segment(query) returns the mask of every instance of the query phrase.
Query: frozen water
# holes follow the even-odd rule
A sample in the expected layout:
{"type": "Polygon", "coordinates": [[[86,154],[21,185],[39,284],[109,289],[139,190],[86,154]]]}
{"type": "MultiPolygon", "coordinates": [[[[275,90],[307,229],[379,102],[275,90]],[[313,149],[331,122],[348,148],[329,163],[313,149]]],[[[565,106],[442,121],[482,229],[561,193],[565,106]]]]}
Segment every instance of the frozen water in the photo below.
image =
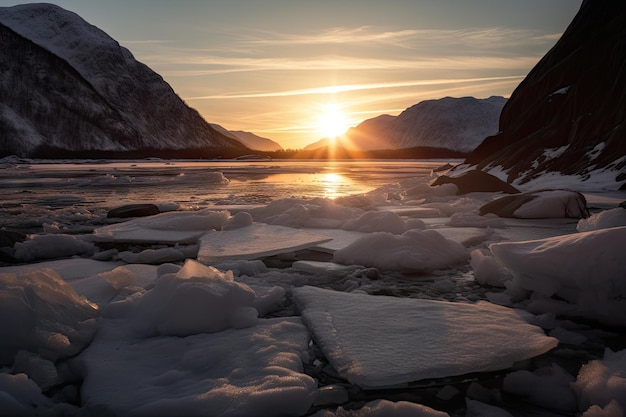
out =
{"type": "Polygon", "coordinates": [[[594,214],[588,218],[579,220],[577,227],[577,230],[581,232],[595,230],[612,227],[626,226],[626,209],[620,208],[612,208],[614,209],[605,210],[594,214]]]}
{"type": "Polygon", "coordinates": [[[182,243],[194,243],[204,234],[211,230],[221,229],[229,220],[230,214],[225,211],[213,211],[207,210],[198,212],[170,212],[148,217],[134,219],[126,222],[102,227],[94,230],[94,237],[97,241],[120,242],[182,243]]]}
{"type": "Polygon", "coordinates": [[[589,362],[582,367],[574,384],[573,385],[578,395],[579,407],[582,412],[595,407],[595,414],[588,415],[621,415],[626,409],[626,350],[616,352],[606,349],[603,360],[594,360],[589,362]],[[598,414],[598,407],[606,410],[607,406],[614,410],[612,414],[598,414]],[[620,413],[615,414],[615,410],[620,413]]]}
{"type": "Polygon", "coordinates": [[[103,324],[95,340],[81,356],[85,377],[81,392],[85,406],[104,406],[117,415],[183,416],[250,416],[271,415],[300,416],[305,414],[311,405],[318,386],[311,377],[302,373],[302,354],[306,351],[309,335],[299,318],[265,319],[257,325],[246,329],[234,329],[212,334],[200,334],[184,337],[162,337],[139,339],[129,331],[124,319],[108,320],[103,324]]]}
{"type": "Polygon", "coordinates": [[[198,254],[198,261],[205,263],[214,263],[229,260],[237,260],[244,259],[249,260],[308,248],[332,239],[323,235],[289,227],[258,223],[252,225],[232,230],[209,232],[200,239],[200,248],[198,254]]]}
{"type": "Polygon", "coordinates": [[[467,261],[468,255],[465,249],[459,243],[449,240],[434,230],[426,230],[412,229],[399,236],[381,232],[369,234],[359,239],[348,246],[335,252],[334,257],[334,262],[342,264],[352,264],[376,267],[381,269],[420,272],[424,272],[449,268],[467,261]]]}
{"type": "Polygon", "coordinates": [[[623,244],[626,240],[626,226],[566,235],[531,241],[494,243],[489,246],[491,251],[505,267],[512,271],[513,279],[506,287],[513,298],[525,298],[529,292],[533,294],[529,308],[538,312],[555,312],[591,318],[612,325],[626,325],[626,283],[622,280],[626,275],[626,264],[623,259],[624,251],[623,244]],[[552,299],[555,294],[561,301],[552,299]]]}
{"type": "Polygon", "coordinates": [[[293,289],[294,297],[307,327],[330,362],[343,378],[364,388],[383,388],[425,379],[504,369],[510,367],[516,362],[545,353],[557,345],[558,341],[545,335],[540,328],[528,324],[513,310],[488,303],[467,304],[350,293],[343,293],[311,287],[293,289]]]}
{"type": "Polygon", "coordinates": [[[35,235],[23,242],[17,242],[14,248],[15,250],[14,255],[15,259],[26,262],[42,259],[49,259],[66,257],[70,257],[76,255],[92,255],[95,249],[93,244],[82,239],[82,238],[70,235],[61,235],[55,234],[53,235],[35,235]]]}
{"type": "Polygon", "coordinates": [[[22,349],[36,353],[45,359],[53,361],[77,354],[90,342],[96,330],[95,318],[98,314],[97,307],[76,294],[72,288],[53,271],[46,268],[32,271],[17,273],[0,273],[0,347],[0,363],[5,365],[12,363],[15,354],[22,349]]]}
{"type": "MultiPolygon", "coordinates": [[[[56,274],[56,279],[35,287],[28,279],[11,282],[12,294],[29,294],[30,309],[21,309],[22,304],[0,303],[0,347],[16,347],[0,374],[0,413],[35,414],[34,406],[44,415],[183,414],[265,415],[311,415],[321,407],[320,415],[446,415],[414,403],[381,401],[364,404],[366,399],[383,398],[436,404],[453,415],[519,415],[516,404],[528,404],[540,414],[622,415],[621,351],[597,361],[601,346],[624,347],[621,338],[576,322],[583,311],[594,311],[586,317],[624,317],[620,279],[611,276],[613,263],[597,258],[593,249],[575,243],[589,238],[576,232],[576,219],[513,219],[478,215],[479,208],[495,197],[487,192],[457,197],[453,188],[429,188],[430,170],[442,162],[344,162],[334,164],[274,161],[253,165],[224,162],[147,161],[49,164],[9,159],[0,173],[0,222],[34,235],[26,245],[37,259],[93,254],[91,259],[76,258],[0,267],[0,275],[27,277],[56,274]],[[424,384],[399,392],[372,390],[365,393],[345,382],[338,382],[327,361],[333,354],[308,343],[310,334],[295,314],[293,287],[313,285],[330,289],[309,307],[310,328],[336,326],[336,339],[342,348],[355,347],[355,351],[340,355],[346,364],[359,355],[365,358],[363,372],[381,369],[386,381],[367,374],[364,382],[401,386],[439,359],[420,346],[430,343],[451,356],[454,346],[471,346],[467,358],[494,359],[500,341],[491,327],[505,322],[515,348],[525,352],[528,332],[537,331],[529,339],[564,345],[537,359],[501,373],[508,387],[504,398],[501,385],[492,386],[491,374],[474,374],[472,384],[446,377],[444,387],[424,388],[424,384]],[[253,226],[252,219],[313,229],[295,230],[333,238],[282,258],[279,270],[267,259],[254,258],[282,239],[273,235],[259,236],[254,246],[261,251],[214,263],[217,270],[190,260],[184,269],[183,259],[197,257],[198,242],[204,234],[234,236],[253,226]],[[417,273],[396,260],[388,261],[396,270],[321,262],[377,230],[400,231],[401,221],[417,238],[405,250],[415,252],[429,246],[431,233],[439,233],[451,241],[430,257],[441,261],[444,270],[417,273]],[[116,224],[105,215],[114,206],[146,202],[177,212],[116,224]],[[553,262],[570,277],[543,281],[558,288],[553,296],[515,286],[524,272],[545,278],[553,262]],[[511,268],[487,249],[488,244],[508,241],[521,247],[519,265],[511,268]],[[88,305],[97,304],[99,319],[68,326],[74,311],[64,304],[75,298],[88,305]],[[568,396],[566,387],[578,366],[588,361],[575,383],[579,410],[553,411],[568,396]],[[333,191],[318,180],[329,171],[338,173],[350,195],[329,199],[333,191]],[[70,360],[73,373],[69,374],[63,335],[79,350],[85,346],[74,335],[89,337],[98,331],[88,350],[70,360]],[[537,312],[548,312],[538,317],[482,302],[476,305],[445,302],[450,300],[466,302],[484,299],[537,312]],[[37,330],[18,343],[19,324],[32,319],[34,310],[37,330]],[[568,269],[570,262],[590,268],[584,283],[568,269]],[[463,244],[463,259],[454,264],[452,242],[463,244]],[[224,177],[219,173],[206,175],[217,168],[230,179],[206,187],[206,179],[224,177]],[[439,300],[441,308],[424,312],[425,298],[439,300]],[[463,342],[444,343],[450,325],[463,342]],[[564,362],[572,376],[560,375],[551,364],[564,362]],[[403,346],[400,330],[418,341],[403,346]],[[524,319],[547,330],[551,338],[524,323],[524,319]],[[532,250],[527,241],[553,239],[532,250]],[[58,314],[47,313],[58,300],[64,300],[58,314]],[[58,292],[66,295],[49,303],[46,297],[58,292]],[[476,313],[459,318],[465,305],[476,313]],[[367,232],[340,229],[355,224],[367,232]],[[299,181],[310,176],[318,179],[307,183],[299,181]],[[505,291],[478,285],[507,287],[505,291]],[[463,411],[463,396],[471,399],[463,411]],[[471,400],[497,404],[501,409],[471,400]],[[219,313],[206,313],[214,305],[219,313]]],[[[619,226],[607,221],[626,197],[623,192],[604,193],[597,177],[583,184],[579,177],[546,176],[532,183],[519,185],[520,189],[567,188],[584,192],[593,215],[586,223],[590,228],[619,226]]],[[[380,247],[364,247],[363,259],[403,252],[379,241],[380,247]]],[[[625,239],[620,235],[596,244],[612,252],[625,239]]],[[[524,355],[516,353],[493,361],[505,367],[524,355]]],[[[448,377],[463,370],[459,365],[432,373],[448,377]]],[[[386,233],[393,243],[402,243],[403,234],[386,233]]]]}
{"type": "Polygon", "coordinates": [[[423,405],[405,401],[394,402],[386,400],[377,400],[366,404],[361,408],[357,410],[344,409],[343,407],[339,407],[336,412],[326,411],[321,411],[312,415],[312,417],[404,417],[449,417],[447,413],[435,410],[429,407],[423,405]]]}

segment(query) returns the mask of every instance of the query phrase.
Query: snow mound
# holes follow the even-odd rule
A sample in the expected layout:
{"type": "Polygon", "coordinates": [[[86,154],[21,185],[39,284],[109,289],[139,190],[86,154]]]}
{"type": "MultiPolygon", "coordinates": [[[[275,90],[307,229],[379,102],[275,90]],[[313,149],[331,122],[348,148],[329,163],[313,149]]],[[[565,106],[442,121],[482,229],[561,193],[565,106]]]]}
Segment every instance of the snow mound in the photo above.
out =
{"type": "Polygon", "coordinates": [[[370,234],[362,237],[346,247],[335,252],[334,257],[334,262],[342,264],[349,264],[369,266],[389,270],[412,271],[425,272],[449,268],[467,261],[468,255],[464,247],[458,243],[446,238],[434,230],[428,230],[412,229],[401,235],[380,232],[370,234]]]}
{"type": "Polygon", "coordinates": [[[350,382],[367,389],[398,386],[418,380],[456,376],[472,372],[485,372],[509,368],[516,362],[542,354],[556,346],[559,341],[545,335],[540,328],[526,323],[516,311],[489,303],[467,304],[339,292],[311,287],[301,287],[293,290],[294,299],[300,310],[304,321],[326,357],[339,374],[350,382]]]}
{"type": "Polygon", "coordinates": [[[386,232],[398,235],[404,233],[407,229],[407,224],[400,216],[395,213],[388,211],[369,211],[364,213],[356,219],[352,219],[347,221],[343,224],[342,229],[363,232],[386,232]]]}
{"type": "Polygon", "coordinates": [[[577,227],[577,231],[582,232],[613,227],[626,226],[626,210],[622,208],[612,208],[614,209],[607,210],[594,214],[588,218],[579,220],[577,227]]]}
{"type": "Polygon", "coordinates": [[[521,242],[503,242],[490,244],[489,248],[502,264],[512,272],[513,279],[507,286],[507,292],[515,298],[523,298],[532,293],[529,309],[535,312],[554,312],[558,314],[572,314],[598,320],[609,325],[626,325],[626,283],[623,279],[626,275],[626,267],[623,244],[626,240],[626,227],[618,227],[521,242]],[[555,295],[564,301],[558,301],[551,298],[555,295]]]}
{"type": "Polygon", "coordinates": [[[299,318],[263,320],[261,324],[245,329],[232,329],[217,333],[178,337],[160,337],[136,340],[126,332],[124,319],[110,321],[104,324],[94,341],[81,356],[85,377],[81,392],[84,407],[103,407],[110,410],[113,415],[174,416],[286,416],[302,416],[310,408],[317,389],[317,383],[303,372],[302,355],[306,350],[309,339],[308,333],[299,318]]]}
{"type": "Polygon", "coordinates": [[[53,361],[74,355],[81,351],[93,338],[96,327],[95,317],[98,313],[97,307],[77,295],[71,287],[54,271],[47,269],[41,269],[18,273],[0,273],[0,347],[0,364],[11,364],[18,350],[26,350],[39,354],[42,358],[53,361]]]}
{"type": "Polygon", "coordinates": [[[620,413],[612,414],[592,414],[595,415],[621,415],[626,408],[626,350],[616,352],[606,349],[603,360],[595,360],[583,365],[573,386],[578,395],[580,411],[597,409],[599,407],[606,409],[608,407],[618,410],[620,413]]]}
{"type": "Polygon", "coordinates": [[[258,311],[252,306],[255,298],[255,292],[243,283],[234,282],[232,273],[223,273],[212,267],[203,265],[194,260],[189,259],[177,273],[161,275],[152,289],[141,297],[138,305],[137,314],[138,327],[149,333],[154,332],[161,335],[185,336],[200,333],[214,333],[230,328],[243,328],[252,326],[257,322],[258,311]]]}

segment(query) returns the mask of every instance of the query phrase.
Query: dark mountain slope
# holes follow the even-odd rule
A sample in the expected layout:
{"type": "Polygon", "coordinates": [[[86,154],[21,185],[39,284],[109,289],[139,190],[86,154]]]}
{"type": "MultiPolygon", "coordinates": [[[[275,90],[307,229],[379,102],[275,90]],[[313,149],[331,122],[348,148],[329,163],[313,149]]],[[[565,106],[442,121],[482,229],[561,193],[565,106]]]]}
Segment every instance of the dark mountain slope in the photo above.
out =
{"type": "Polygon", "coordinates": [[[508,172],[508,181],[526,182],[546,172],[558,172],[568,175],[580,175],[584,181],[593,170],[612,171],[618,184],[626,178],[626,1],[597,1],[585,0],[579,12],[555,46],[545,55],[516,89],[501,112],[499,134],[487,138],[468,157],[466,162],[481,169],[500,166],[508,172]]]}
{"type": "Polygon", "coordinates": [[[5,155],[14,153],[23,156],[42,156],[43,149],[54,151],[56,156],[65,151],[77,157],[82,152],[133,152],[140,155],[142,150],[152,149],[167,155],[167,150],[202,150],[204,154],[243,153],[249,152],[241,143],[216,131],[194,110],[188,107],[159,75],[143,64],[135,60],[131,53],[99,29],[89,24],[76,15],[57,6],[46,4],[31,4],[0,9],[0,34],[3,46],[0,52],[0,154],[5,155]]]}

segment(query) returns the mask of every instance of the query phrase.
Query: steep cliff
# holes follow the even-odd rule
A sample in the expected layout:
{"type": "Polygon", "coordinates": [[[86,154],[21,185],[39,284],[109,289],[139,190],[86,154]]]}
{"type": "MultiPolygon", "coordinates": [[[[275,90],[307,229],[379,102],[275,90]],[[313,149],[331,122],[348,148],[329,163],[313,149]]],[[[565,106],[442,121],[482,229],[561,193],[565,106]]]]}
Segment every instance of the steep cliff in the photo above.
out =
{"type": "Polygon", "coordinates": [[[486,138],[467,158],[466,163],[484,170],[499,167],[507,173],[509,182],[525,183],[547,172],[556,172],[567,175],[578,175],[584,181],[594,173],[602,172],[614,176],[617,189],[626,178],[626,1],[597,1],[585,0],[576,16],[555,46],[542,58],[515,90],[502,111],[499,123],[499,133],[486,138]]]}

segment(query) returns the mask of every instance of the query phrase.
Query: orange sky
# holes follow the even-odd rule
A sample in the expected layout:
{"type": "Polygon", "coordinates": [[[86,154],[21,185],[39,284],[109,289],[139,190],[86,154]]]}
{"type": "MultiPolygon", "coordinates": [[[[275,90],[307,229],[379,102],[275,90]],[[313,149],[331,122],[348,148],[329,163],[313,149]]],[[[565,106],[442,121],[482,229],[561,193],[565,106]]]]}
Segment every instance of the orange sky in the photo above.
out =
{"type": "MultiPolygon", "coordinates": [[[[136,58],[158,72],[190,106],[197,109],[208,121],[232,130],[246,130],[277,141],[286,148],[300,148],[321,138],[333,120],[335,125],[355,125],[365,119],[386,113],[395,115],[421,100],[467,96],[483,98],[493,95],[508,96],[540,58],[553,46],[579,9],[582,0],[392,0],[384,2],[372,0],[333,1],[241,0],[186,1],[176,2],[161,0],[51,0],[56,4],[74,12],[103,30],[131,51],[136,58]]],[[[9,6],[23,2],[0,0],[0,6],[9,6]]]]}

